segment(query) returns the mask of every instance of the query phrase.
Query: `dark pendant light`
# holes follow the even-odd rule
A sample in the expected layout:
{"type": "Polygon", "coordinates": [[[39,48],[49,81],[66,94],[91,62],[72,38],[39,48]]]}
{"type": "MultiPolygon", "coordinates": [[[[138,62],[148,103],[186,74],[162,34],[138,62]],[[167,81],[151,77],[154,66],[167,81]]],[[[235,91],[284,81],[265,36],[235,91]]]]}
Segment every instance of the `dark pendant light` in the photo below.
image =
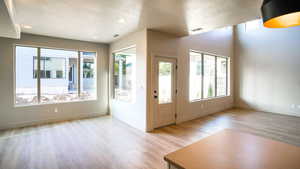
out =
{"type": "Polygon", "coordinates": [[[261,10],[262,10],[262,15],[264,23],[264,26],[270,28],[285,28],[295,26],[299,26],[300,24],[300,0],[264,0],[261,10]]]}

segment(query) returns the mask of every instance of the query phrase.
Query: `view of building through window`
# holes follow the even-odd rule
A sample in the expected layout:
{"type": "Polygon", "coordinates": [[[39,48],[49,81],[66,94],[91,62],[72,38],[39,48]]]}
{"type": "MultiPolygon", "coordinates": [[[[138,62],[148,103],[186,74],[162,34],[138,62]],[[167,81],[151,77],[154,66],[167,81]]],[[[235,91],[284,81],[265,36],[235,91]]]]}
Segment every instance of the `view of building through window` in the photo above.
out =
{"type": "Polygon", "coordinates": [[[76,81],[73,82],[68,80],[69,73],[71,65],[75,65],[74,75],[76,76],[77,72],[77,64],[78,52],[74,51],[59,50],[51,49],[45,49],[41,48],[41,57],[40,61],[41,75],[40,73],[41,81],[41,97],[40,101],[43,103],[60,102],[76,100],[78,99],[78,94],[77,85],[76,81]],[[42,73],[44,72],[49,72],[45,77],[42,73]]]}
{"type": "Polygon", "coordinates": [[[114,99],[119,100],[125,101],[129,102],[134,101],[135,79],[135,72],[136,52],[136,48],[130,48],[114,53],[114,71],[113,75],[114,85],[114,99]]]}
{"type": "Polygon", "coordinates": [[[225,96],[229,94],[228,75],[229,62],[229,58],[216,56],[192,51],[190,51],[190,86],[189,90],[190,96],[190,101],[204,99],[222,96],[225,96]]]}
{"type": "Polygon", "coordinates": [[[15,98],[15,102],[17,105],[24,104],[28,105],[29,104],[37,104],[38,102],[38,98],[37,79],[32,75],[33,69],[37,71],[37,67],[36,66],[36,70],[33,65],[35,61],[37,64],[37,60],[35,59],[38,55],[38,48],[17,46],[15,52],[16,57],[15,62],[15,87],[16,85],[15,94],[16,92],[15,98]]]}
{"type": "Polygon", "coordinates": [[[95,66],[96,52],[80,52],[82,67],[78,71],[78,61],[79,55],[78,51],[73,51],[41,48],[39,48],[40,53],[38,53],[38,48],[20,46],[16,46],[16,92],[15,101],[16,105],[24,105],[42,103],[52,103],[74,101],[81,99],[81,100],[88,99],[96,99],[96,87],[95,66]],[[81,90],[78,90],[78,86],[79,78],[80,76],[81,90]],[[40,84],[40,92],[38,92],[38,84],[40,84]],[[79,71],[83,73],[79,76],[78,73],[79,71]],[[39,64],[41,68],[37,68],[39,64]],[[80,97],[78,96],[80,91],[80,97]]]}

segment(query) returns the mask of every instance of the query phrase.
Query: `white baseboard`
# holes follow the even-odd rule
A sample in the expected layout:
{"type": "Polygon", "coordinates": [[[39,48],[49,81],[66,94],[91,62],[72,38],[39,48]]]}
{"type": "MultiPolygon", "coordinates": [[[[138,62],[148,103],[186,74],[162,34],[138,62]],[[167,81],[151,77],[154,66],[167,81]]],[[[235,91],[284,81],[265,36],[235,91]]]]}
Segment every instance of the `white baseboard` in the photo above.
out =
{"type": "Polygon", "coordinates": [[[248,106],[235,105],[234,107],[237,108],[241,109],[245,109],[259,112],[271,113],[281,115],[285,115],[289,116],[300,117],[300,113],[286,112],[288,111],[284,112],[274,112],[276,111],[272,112],[274,111],[262,110],[258,109],[248,106]]]}
{"type": "Polygon", "coordinates": [[[87,118],[91,118],[103,116],[108,115],[108,113],[81,113],[83,114],[78,114],[70,116],[59,117],[55,117],[41,120],[36,120],[23,122],[15,123],[9,123],[4,125],[0,125],[0,130],[4,130],[17,128],[26,127],[37,125],[41,125],[43,124],[59,122],[73,120],[77,120],[87,118]]]}
{"type": "Polygon", "coordinates": [[[202,114],[197,114],[193,116],[185,116],[185,118],[181,118],[176,121],[176,124],[178,124],[189,121],[197,119],[203,117],[216,113],[228,110],[233,108],[233,104],[228,105],[230,106],[226,106],[223,108],[218,109],[214,111],[209,112],[202,114]]]}

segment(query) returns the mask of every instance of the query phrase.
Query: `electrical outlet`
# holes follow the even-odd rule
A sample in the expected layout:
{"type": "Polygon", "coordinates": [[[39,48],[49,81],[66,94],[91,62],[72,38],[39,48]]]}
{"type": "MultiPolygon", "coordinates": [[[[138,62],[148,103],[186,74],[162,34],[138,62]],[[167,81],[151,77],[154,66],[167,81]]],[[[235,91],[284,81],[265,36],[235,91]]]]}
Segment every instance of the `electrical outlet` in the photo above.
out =
{"type": "Polygon", "coordinates": [[[58,112],[58,108],[55,108],[54,111],[56,114],[58,112]]]}

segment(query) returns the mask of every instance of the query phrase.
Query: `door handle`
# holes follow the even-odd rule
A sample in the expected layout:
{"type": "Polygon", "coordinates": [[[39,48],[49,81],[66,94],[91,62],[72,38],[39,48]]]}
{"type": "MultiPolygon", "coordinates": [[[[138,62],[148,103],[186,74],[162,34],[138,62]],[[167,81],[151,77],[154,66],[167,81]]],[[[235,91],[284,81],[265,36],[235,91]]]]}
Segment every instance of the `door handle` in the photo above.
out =
{"type": "Polygon", "coordinates": [[[154,95],[155,93],[154,98],[155,99],[157,99],[158,98],[157,93],[156,89],[155,91],[154,89],[154,95]]]}

